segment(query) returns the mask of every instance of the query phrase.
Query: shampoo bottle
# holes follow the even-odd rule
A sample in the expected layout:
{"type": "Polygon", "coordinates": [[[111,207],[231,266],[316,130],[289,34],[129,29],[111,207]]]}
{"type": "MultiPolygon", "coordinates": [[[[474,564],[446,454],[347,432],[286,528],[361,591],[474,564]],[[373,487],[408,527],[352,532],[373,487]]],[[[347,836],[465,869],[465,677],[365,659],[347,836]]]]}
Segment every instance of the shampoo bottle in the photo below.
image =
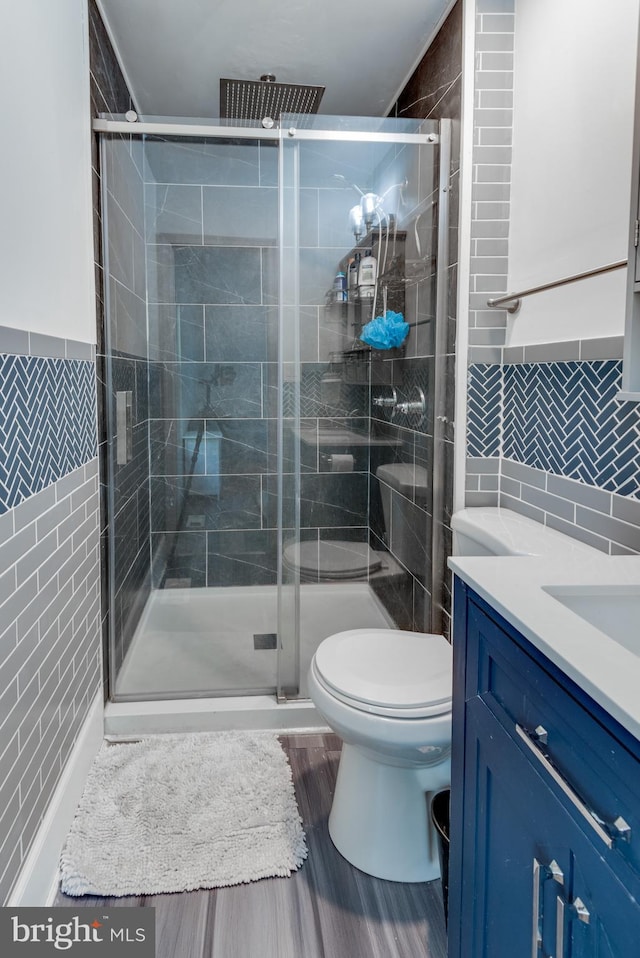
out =
{"type": "Polygon", "coordinates": [[[360,299],[368,299],[374,297],[377,274],[377,262],[376,258],[372,256],[372,251],[368,248],[360,262],[358,280],[358,286],[360,299]]]}

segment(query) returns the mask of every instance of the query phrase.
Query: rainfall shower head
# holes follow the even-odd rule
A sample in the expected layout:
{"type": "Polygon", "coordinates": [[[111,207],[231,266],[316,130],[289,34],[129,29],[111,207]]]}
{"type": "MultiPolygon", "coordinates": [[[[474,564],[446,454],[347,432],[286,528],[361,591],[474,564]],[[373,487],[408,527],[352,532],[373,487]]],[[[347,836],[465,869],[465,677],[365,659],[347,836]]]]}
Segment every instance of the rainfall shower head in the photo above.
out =
{"type": "Polygon", "coordinates": [[[283,113],[312,114],[317,112],[325,87],[275,82],[273,74],[266,74],[259,80],[241,80],[224,78],[220,79],[220,117],[260,122],[268,118],[278,119],[283,113]]]}

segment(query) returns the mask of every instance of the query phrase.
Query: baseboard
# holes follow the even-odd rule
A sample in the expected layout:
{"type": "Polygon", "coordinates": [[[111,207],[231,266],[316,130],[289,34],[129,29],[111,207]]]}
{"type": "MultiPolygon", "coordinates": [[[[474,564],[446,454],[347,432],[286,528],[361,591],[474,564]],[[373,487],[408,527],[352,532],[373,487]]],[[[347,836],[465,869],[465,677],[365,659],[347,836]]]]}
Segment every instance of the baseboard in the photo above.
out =
{"type": "Polygon", "coordinates": [[[104,704],[101,690],[96,696],[60,779],[41,825],[8,901],[7,906],[51,906],[57,893],[59,878],[59,862],[61,851],[83,791],[89,768],[104,738],[103,721],[104,704]]]}

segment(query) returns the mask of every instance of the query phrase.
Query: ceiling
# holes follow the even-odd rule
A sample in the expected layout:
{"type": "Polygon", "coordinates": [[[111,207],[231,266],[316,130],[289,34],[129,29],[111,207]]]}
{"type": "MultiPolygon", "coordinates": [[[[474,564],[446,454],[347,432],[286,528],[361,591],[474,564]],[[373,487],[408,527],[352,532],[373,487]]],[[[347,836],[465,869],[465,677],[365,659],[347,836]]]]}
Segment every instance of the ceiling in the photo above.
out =
{"type": "Polygon", "coordinates": [[[452,0],[372,0],[350,4],[340,0],[134,0],[97,0],[139,112],[145,115],[219,117],[219,78],[259,79],[262,74],[273,73],[280,82],[327,86],[319,114],[379,116],[386,115],[452,6],[452,0]]]}

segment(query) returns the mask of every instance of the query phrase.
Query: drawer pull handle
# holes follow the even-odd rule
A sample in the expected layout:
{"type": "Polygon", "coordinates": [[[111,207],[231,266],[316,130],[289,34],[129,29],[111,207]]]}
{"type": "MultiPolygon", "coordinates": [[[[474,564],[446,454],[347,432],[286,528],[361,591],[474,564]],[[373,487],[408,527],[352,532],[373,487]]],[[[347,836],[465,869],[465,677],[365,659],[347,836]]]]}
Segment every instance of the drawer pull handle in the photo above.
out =
{"type": "Polygon", "coordinates": [[[541,744],[548,744],[548,732],[542,725],[538,725],[534,730],[531,737],[541,744]]]}
{"type": "Polygon", "coordinates": [[[586,924],[590,924],[590,914],[583,901],[577,896],[573,902],[565,902],[560,894],[557,898],[556,933],[556,952],[557,958],[563,958],[565,953],[564,944],[564,937],[566,921],[574,919],[578,920],[586,924]]]}
{"type": "Polygon", "coordinates": [[[628,843],[631,841],[631,827],[620,815],[613,823],[611,830],[614,838],[624,841],[628,843]]]}
{"type": "Polygon", "coordinates": [[[532,741],[531,737],[520,725],[516,724],[515,728],[518,735],[526,745],[536,759],[553,779],[577,810],[585,819],[608,848],[613,848],[613,839],[586,805],[540,750],[536,742],[532,741]]]}
{"type": "Polygon", "coordinates": [[[532,945],[531,958],[539,958],[542,942],[542,934],[540,908],[542,887],[548,879],[553,879],[558,885],[563,886],[564,882],[564,875],[557,862],[553,860],[547,865],[542,863],[534,856],[533,861],[533,880],[532,913],[533,918],[532,933],[532,945]]]}

